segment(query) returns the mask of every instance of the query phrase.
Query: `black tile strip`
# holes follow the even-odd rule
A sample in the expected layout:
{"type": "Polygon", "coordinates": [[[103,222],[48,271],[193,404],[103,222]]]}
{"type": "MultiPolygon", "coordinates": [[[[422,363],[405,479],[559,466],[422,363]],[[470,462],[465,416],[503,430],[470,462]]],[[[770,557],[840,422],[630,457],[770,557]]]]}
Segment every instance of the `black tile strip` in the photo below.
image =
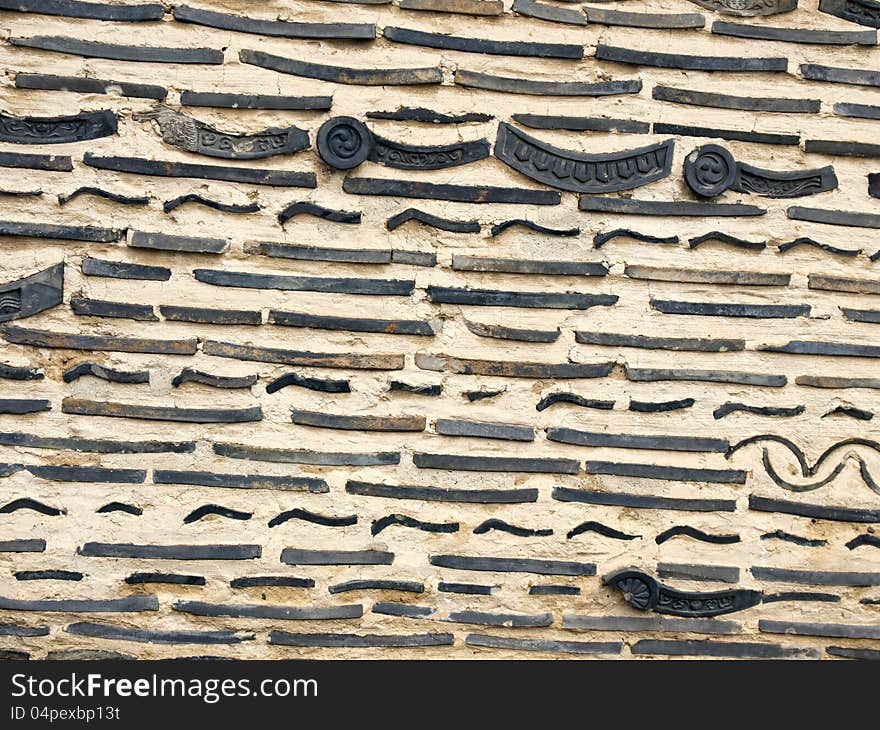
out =
{"type": "Polygon", "coordinates": [[[548,612],[530,615],[507,613],[493,613],[469,610],[451,612],[444,620],[450,622],[490,626],[503,626],[517,628],[537,628],[551,626],[554,620],[554,613],[548,612]]]}
{"type": "Polygon", "coordinates": [[[637,656],[648,655],[673,656],[700,656],[718,658],[767,659],[818,658],[818,650],[810,648],[784,647],[777,644],[750,642],[722,642],[702,640],[664,640],[642,639],[631,646],[632,653],[637,656]]]}
{"type": "Polygon", "coordinates": [[[768,375],[730,371],[675,369],[657,369],[633,368],[626,366],[626,374],[628,379],[635,382],[686,381],[728,383],[766,387],[782,387],[786,385],[788,378],[784,375],[768,375]]]}
{"type": "Polygon", "coordinates": [[[659,578],[665,578],[694,581],[723,582],[733,584],[738,583],[740,578],[740,571],[738,567],[730,566],[659,563],[658,563],[657,570],[659,578]]]}
{"type": "Polygon", "coordinates": [[[494,586],[463,583],[454,583],[440,582],[438,585],[438,591],[442,592],[453,593],[468,595],[491,595],[495,593],[499,590],[500,586],[494,586]]]}
{"type": "Polygon", "coordinates": [[[548,96],[595,97],[628,94],[638,94],[643,87],[640,79],[592,82],[563,81],[559,82],[499,76],[457,68],[454,75],[455,85],[505,93],[548,96]]]}
{"type": "Polygon", "coordinates": [[[655,122],[652,127],[654,134],[687,136],[709,138],[718,138],[733,141],[741,141],[777,145],[799,145],[800,141],[799,135],[772,133],[725,129],[718,128],[655,122]]]}
{"type": "Polygon", "coordinates": [[[137,572],[131,574],[125,578],[125,583],[131,585],[154,584],[152,583],[164,584],[181,585],[204,586],[207,580],[202,576],[151,572],[137,572]]]}
{"type": "Polygon", "coordinates": [[[349,494],[396,499],[407,499],[428,501],[488,504],[516,504],[537,502],[538,490],[533,488],[519,489],[462,489],[379,484],[348,480],[344,490],[349,494]]]}
{"type": "Polygon", "coordinates": [[[374,603],[371,610],[373,613],[415,619],[427,618],[436,612],[436,608],[414,605],[415,604],[400,603],[384,601],[374,603]]]}
{"type": "Polygon", "coordinates": [[[191,178],[234,182],[281,187],[315,188],[317,184],[314,173],[268,169],[174,162],[132,157],[105,157],[86,152],[83,157],[83,164],[99,169],[158,177],[191,178]]]}
{"type": "Polygon", "coordinates": [[[755,97],[746,97],[684,89],[660,85],[655,85],[652,90],[652,97],[657,100],[689,105],[710,107],[748,111],[765,111],[779,113],[818,113],[821,105],[820,100],[755,97]]]}
{"type": "Polygon", "coordinates": [[[223,63],[223,51],[209,48],[178,48],[147,46],[134,46],[87,41],[71,37],[53,36],[35,36],[26,38],[10,36],[7,41],[15,46],[74,55],[91,58],[157,63],[218,65],[223,63]]]}
{"type": "Polygon", "coordinates": [[[281,554],[281,562],[290,565],[389,565],[393,563],[395,555],[390,552],[378,550],[320,550],[284,548],[281,554]]]}
{"type": "Polygon", "coordinates": [[[286,476],[255,474],[248,475],[195,471],[156,469],[153,472],[153,482],[157,484],[173,484],[236,489],[262,489],[292,491],[308,491],[312,493],[325,493],[330,490],[324,479],[312,477],[286,476]]]}
{"type": "Polygon", "coordinates": [[[207,631],[164,631],[150,630],[84,622],[76,622],[65,627],[64,631],[75,635],[113,640],[161,644],[235,644],[255,639],[254,634],[248,634],[229,630],[207,631]]]}
{"type": "Polygon", "coordinates": [[[880,228],[880,214],[865,213],[812,208],[797,206],[792,206],[787,209],[786,214],[789,219],[820,223],[831,225],[869,228],[876,229],[880,228]]]}
{"type": "Polygon", "coordinates": [[[679,511],[712,512],[734,512],[736,508],[736,500],[710,499],[693,499],[664,497],[649,495],[556,487],[552,491],[552,498],[560,501],[648,509],[659,509],[679,511]]]}
{"type": "Polygon", "coordinates": [[[82,572],[62,570],[31,570],[29,571],[18,571],[14,573],[15,579],[19,581],[46,580],[75,581],[81,581],[84,577],[82,572]]]}
{"type": "Polygon", "coordinates": [[[756,580],[814,585],[837,586],[875,586],[880,585],[880,573],[829,571],[818,571],[759,566],[752,566],[750,570],[756,580]]]}
{"type": "Polygon", "coordinates": [[[238,32],[285,38],[339,40],[373,40],[376,36],[376,28],[374,24],[360,23],[310,23],[255,19],[243,16],[225,14],[191,7],[186,5],[178,5],[173,8],[173,18],[177,21],[238,32]]]}
{"type": "Polygon", "coordinates": [[[865,660],[880,660],[880,650],[855,648],[849,647],[837,647],[831,646],[826,648],[826,652],[830,655],[848,659],[865,660]]]}
{"type": "Polygon", "coordinates": [[[233,579],[229,582],[231,588],[272,587],[284,587],[311,588],[315,586],[315,579],[307,578],[299,578],[287,576],[250,576],[233,579]]]}
{"type": "Polygon", "coordinates": [[[711,30],[713,34],[758,40],[808,44],[833,45],[868,45],[872,46],[877,44],[877,31],[848,31],[820,30],[751,25],[742,24],[716,20],[712,25],[711,30]]]}
{"type": "Polygon", "coordinates": [[[39,412],[48,411],[52,408],[50,400],[40,399],[0,399],[0,414],[22,415],[39,412]]]}
{"type": "Polygon", "coordinates": [[[81,270],[84,275],[91,276],[158,281],[168,281],[171,276],[171,270],[165,267],[110,261],[84,256],[82,260],[81,270]]]}
{"type": "Polygon", "coordinates": [[[618,118],[545,115],[522,113],[512,115],[512,119],[518,123],[529,128],[554,130],[611,132],[631,134],[646,134],[650,132],[650,123],[618,118]]]}
{"type": "Polygon", "coordinates": [[[291,421],[296,424],[319,428],[372,431],[397,432],[420,432],[425,430],[426,420],[424,416],[362,416],[335,414],[294,409],[291,413],[291,421]]]}
{"type": "Polygon", "coordinates": [[[269,323],[281,326],[327,330],[377,333],[384,334],[434,337],[436,334],[429,321],[399,319],[395,320],[316,315],[275,310],[269,310],[269,323]]]}
{"type": "Polygon", "coordinates": [[[613,363],[584,364],[572,363],[550,364],[531,362],[519,362],[479,360],[423,353],[415,353],[415,366],[425,370],[463,374],[485,375],[509,377],[573,379],[578,378],[600,378],[608,376],[613,369],[613,363]]]}
{"type": "Polygon", "coordinates": [[[779,500],[762,497],[755,495],[749,495],[749,509],[766,512],[772,512],[795,515],[815,519],[860,523],[875,523],[880,522],[880,511],[839,506],[831,506],[808,504],[784,500],[779,500]]]}
{"type": "Polygon", "coordinates": [[[655,337],[643,335],[633,335],[603,332],[588,332],[577,330],[575,334],[575,341],[580,344],[594,345],[612,347],[627,347],[643,349],[657,349],[675,351],[714,352],[722,352],[741,351],[745,349],[745,340],[726,339],[655,337]]]}
{"type": "Polygon", "coordinates": [[[578,474],[580,470],[580,461],[568,459],[514,457],[499,457],[421,453],[416,451],[413,455],[413,462],[417,468],[487,472],[511,472],[565,474],[578,474]]]}
{"type": "Polygon", "coordinates": [[[499,557],[477,557],[454,555],[430,555],[429,560],[431,565],[458,570],[466,570],[496,572],[513,572],[532,573],[544,575],[592,576],[596,573],[596,564],[569,561],[499,557]]]}
{"type": "Polygon", "coordinates": [[[39,380],[43,380],[45,376],[39,369],[23,367],[13,366],[4,363],[0,363],[0,379],[24,381],[39,380]]]}
{"type": "Polygon", "coordinates": [[[258,289],[274,289],[286,291],[307,291],[325,293],[338,293],[381,296],[409,296],[414,288],[414,280],[399,280],[296,276],[228,271],[209,269],[194,269],[193,274],[197,281],[217,286],[258,289]]]}
{"type": "Polygon", "coordinates": [[[786,319],[809,316],[811,309],[810,305],[774,305],[676,301],[651,298],[650,302],[651,308],[665,314],[693,315],[700,316],[731,317],[766,319],[786,319]]]}
{"type": "Polygon", "coordinates": [[[645,13],[621,11],[594,7],[584,5],[584,11],[590,23],[614,26],[655,29],[698,29],[705,27],[705,16],[695,13],[645,13]]]}
{"type": "Polygon", "coordinates": [[[437,419],[434,424],[436,433],[447,436],[469,437],[518,441],[535,441],[535,429],[531,426],[526,426],[510,424],[469,421],[453,419],[437,419]]]}
{"type": "Polygon", "coordinates": [[[617,434],[605,432],[596,432],[560,427],[551,427],[546,430],[548,440],[561,443],[601,448],[660,450],[678,452],[726,453],[730,445],[726,439],[703,437],[658,435],[617,434]]]}
{"type": "Polygon", "coordinates": [[[628,410],[635,412],[651,413],[666,412],[684,409],[692,407],[696,401],[692,398],[685,398],[676,400],[657,402],[648,402],[644,401],[630,400],[628,410]]]}
{"type": "Polygon", "coordinates": [[[476,186],[389,179],[347,176],[342,183],[344,192],[357,195],[371,195],[410,198],[418,198],[467,203],[502,203],[536,205],[558,205],[561,201],[560,193],[555,191],[487,186],[476,186]]]}
{"type": "Polygon", "coordinates": [[[502,41],[477,38],[467,38],[390,26],[383,28],[383,36],[393,42],[439,49],[508,56],[566,59],[582,59],[585,51],[582,45],[555,43],[508,41],[502,41]]]}
{"type": "Polygon", "coordinates": [[[214,453],[225,457],[277,463],[292,463],[328,466],[370,466],[395,465],[400,462],[400,454],[395,452],[357,453],[334,452],[256,447],[232,443],[214,443],[212,446],[214,453]]]}
{"type": "Polygon", "coordinates": [[[195,423],[228,423],[249,422],[263,420],[261,407],[217,409],[186,408],[153,406],[112,402],[105,402],[79,398],[67,397],[62,400],[62,412],[67,414],[128,418],[195,423]]]}
{"type": "Polygon", "coordinates": [[[72,76],[60,76],[48,74],[28,73],[18,72],[15,76],[15,86],[19,88],[37,90],[57,90],[75,92],[86,94],[118,94],[126,97],[152,99],[163,102],[167,94],[167,90],[164,86],[72,76]]]}
{"type": "Polygon", "coordinates": [[[745,72],[759,71],[764,72],[786,72],[788,65],[787,58],[712,57],[652,52],[627,49],[599,43],[596,48],[595,57],[600,60],[639,65],[689,70],[745,72]]]}
{"type": "Polygon", "coordinates": [[[712,618],[669,618],[658,616],[592,616],[573,614],[563,614],[563,627],[572,630],[628,632],[659,632],[682,633],[715,634],[727,635],[740,633],[742,626],[736,622],[712,618]]]}
{"type": "Polygon", "coordinates": [[[398,121],[408,121],[437,124],[450,124],[479,123],[491,121],[495,117],[490,114],[471,112],[456,114],[448,114],[421,107],[411,107],[401,106],[395,111],[373,111],[365,113],[368,119],[376,119],[398,121]]]}
{"type": "Polygon", "coordinates": [[[452,260],[452,269],[456,271],[469,271],[502,273],[572,276],[607,276],[609,267],[603,262],[587,262],[552,260],[541,260],[490,258],[454,254],[452,260]]]}
{"type": "Polygon", "coordinates": [[[220,604],[186,600],[178,600],[171,605],[174,611],[201,616],[241,618],[258,618],[278,620],[340,620],[360,618],[364,612],[361,604],[355,604],[321,607],[301,607],[260,604],[220,604]]]}
{"type": "Polygon", "coordinates": [[[205,324],[238,324],[256,326],[262,324],[262,314],[258,311],[215,309],[159,304],[159,312],[167,321],[178,321],[205,324]]]}
{"type": "Polygon", "coordinates": [[[374,86],[418,85],[429,84],[440,84],[442,80],[442,70],[438,67],[430,67],[399,69],[359,69],[321,64],[283,57],[258,51],[243,49],[239,52],[239,60],[244,63],[287,74],[337,83],[374,86]]]}
{"type": "Polygon", "coordinates": [[[0,9],[5,10],[77,18],[112,21],[142,21],[161,20],[165,11],[162,3],[124,4],[120,5],[96,2],[81,2],[77,0],[0,0],[0,9]]]}
{"type": "Polygon", "coordinates": [[[558,585],[546,585],[532,585],[529,590],[529,595],[581,595],[581,590],[578,586],[558,585]]]}
{"type": "Polygon", "coordinates": [[[794,601],[817,602],[836,603],[840,602],[841,597],[834,594],[814,592],[781,592],[773,594],[764,594],[763,603],[785,602],[794,601]]]}
{"type": "Polygon", "coordinates": [[[871,70],[851,69],[825,66],[817,64],[800,64],[800,72],[804,79],[844,84],[870,86],[880,86],[880,72],[871,70]]]}
{"type": "Polygon", "coordinates": [[[755,348],[759,351],[808,355],[814,355],[873,358],[880,357],[880,346],[862,345],[843,343],[800,341],[795,340],[781,346],[761,345],[755,348]]]}
{"type": "Polygon", "coordinates": [[[48,635],[50,630],[48,626],[43,626],[29,627],[5,623],[0,624],[0,636],[35,637],[48,635]]]}
{"type": "Polygon", "coordinates": [[[873,624],[839,624],[787,621],[781,621],[761,619],[758,624],[760,632],[767,633],[806,636],[818,636],[838,638],[865,639],[880,639],[880,626],[873,624]]]}
{"type": "Polygon", "coordinates": [[[106,243],[119,241],[124,235],[125,230],[112,229],[90,226],[78,226],[43,223],[11,221],[0,221],[0,236],[8,236],[42,238],[76,241],[106,243]]]}
{"type": "Polygon", "coordinates": [[[586,470],[587,474],[594,474],[624,476],[647,479],[735,484],[746,484],[747,471],[738,470],[676,467],[636,463],[622,463],[602,461],[586,461],[586,470]]]}
{"type": "MultiPolygon", "coordinates": [[[[338,262],[370,264],[387,264],[392,262],[392,251],[388,249],[369,249],[335,248],[267,242],[258,242],[247,246],[247,252],[272,257],[297,260],[338,262]]],[[[323,209],[329,213],[334,211],[323,209]]]]}
{"type": "Polygon", "coordinates": [[[114,543],[86,542],[75,551],[77,555],[88,557],[99,557],[176,560],[249,560],[261,557],[262,549],[260,545],[179,545],[141,545],[126,543],[114,543]]]}
{"type": "Polygon", "coordinates": [[[90,299],[79,296],[72,296],[70,300],[71,309],[75,315],[114,318],[130,319],[140,321],[159,321],[158,317],[154,314],[152,305],[137,304],[90,299]]]}
{"type": "Polygon", "coordinates": [[[617,295],[572,293],[558,293],[492,290],[434,286],[430,284],[427,288],[427,295],[430,301],[437,303],[458,304],[480,306],[538,308],[569,309],[585,310],[595,306],[613,306],[618,300],[617,295]]]}
{"type": "Polygon", "coordinates": [[[180,93],[180,102],[182,106],[209,107],[240,109],[246,109],[302,111],[316,111],[329,110],[332,105],[332,96],[298,96],[264,95],[209,92],[199,92],[183,89],[180,93]]]}
{"type": "Polygon", "coordinates": [[[737,204],[670,201],[653,201],[580,195],[578,206],[581,211],[618,214],[660,216],[673,217],[729,217],[760,216],[766,214],[767,210],[753,205],[737,204]]]}
{"type": "Polygon", "coordinates": [[[586,26],[588,23],[582,11],[563,8],[533,0],[514,0],[512,7],[514,13],[551,22],[581,26],[586,26]]]}
{"type": "Polygon", "coordinates": [[[0,597],[0,609],[11,611],[29,611],[75,613],[91,613],[95,612],[122,613],[132,613],[150,611],[157,611],[159,607],[158,598],[154,595],[133,595],[120,598],[103,600],[81,599],[58,599],[24,600],[0,597]]]}
{"type": "Polygon", "coordinates": [[[50,437],[18,432],[2,432],[0,436],[0,444],[17,447],[68,450],[99,453],[192,453],[195,449],[195,442],[191,441],[172,442],[168,441],[118,441],[103,439],[93,439],[57,437],[50,437]]]}
{"type": "Polygon", "coordinates": [[[404,648],[450,646],[454,644],[454,636],[450,633],[434,633],[405,635],[375,634],[361,635],[357,634],[305,633],[292,633],[273,630],[269,632],[268,644],[275,645],[305,647],[346,648],[404,648]]]}
{"type": "Polygon", "coordinates": [[[329,594],[337,594],[352,591],[370,590],[395,591],[413,593],[423,593],[425,589],[423,583],[412,581],[388,580],[378,580],[360,579],[332,585],[328,587],[329,594]]]}

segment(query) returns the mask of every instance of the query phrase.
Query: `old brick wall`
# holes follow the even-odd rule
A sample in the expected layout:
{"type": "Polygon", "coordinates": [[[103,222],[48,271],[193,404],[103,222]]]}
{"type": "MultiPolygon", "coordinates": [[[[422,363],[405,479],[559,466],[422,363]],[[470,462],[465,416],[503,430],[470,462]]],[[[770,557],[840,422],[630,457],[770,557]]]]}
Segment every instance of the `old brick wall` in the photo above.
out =
{"type": "MultiPolygon", "coordinates": [[[[594,4],[435,0],[434,11],[394,4],[217,2],[142,11],[154,20],[100,20],[125,5],[54,0],[1,1],[0,176],[4,332],[0,429],[0,651],[33,656],[426,657],[877,656],[880,565],[876,362],[878,207],[866,176],[875,169],[880,77],[876,3],[710,3],[715,9],[680,0],[594,4]],[[355,170],[334,169],[317,154],[318,129],[339,115],[353,117],[385,141],[355,170]],[[289,126],[308,133],[305,149],[252,159],[229,159],[226,146],[176,113],[225,133],[268,134],[269,153],[289,126]],[[465,164],[429,148],[486,139],[493,148],[498,133],[529,135],[557,151],[513,145],[506,162],[472,144],[477,160],[465,164]],[[695,161],[702,183],[730,174],[731,189],[700,198],[685,181],[685,157],[712,142],[733,156],[695,161]],[[500,43],[467,51],[413,44],[392,27],[500,43]],[[390,230],[388,219],[411,207],[470,228],[457,233],[412,220],[390,230]],[[318,69],[272,70],[244,50],[338,68],[335,81],[318,69]],[[281,225],[278,214],[297,201],[358,215],[346,222],[300,213],[281,225]],[[193,63],[143,60],[147,47],[210,49],[193,63]],[[345,69],[422,69],[419,85],[366,74],[368,85],[345,69]],[[110,109],[113,128],[38,121],[110,109]],[[272,97],[193,105],[186,91],[272,97]],[[450,117],[437,122],[373,116],[417,107],[450,117]],[[63,297],[56,272],[49,286],[14,282],[63,262],[63,297]],[[216,166],[232,180],[200,179],[174,163],[216,166]],[[642,201],[706,206],[647,215],[642,201]],[[606,156],[669,141],[675,144],[608,164],[606,156]],[[625,567],[642,572],[619,589],[602,581],[625,567]],[[651,592],[655,582],[686,594],[725,593],[715,600],[651,592]],[[513,189],[526,203],[494,202],[492,186],[513,189]],[[632,201],[632,211],[591,210],[596,201],[632,201]],[[243,18],[325,25],[247,27],[243,18]],[[191,194],[230,208],[166,203],[191,194]],[[521,218],[550,230],[493,227],[521,218]],[[440,189],[417,190],[412,182],[466,186],[440,189]],[[207,375],[174,384],[185,368],[207,375]],[[392,381],[427,390],[393,390],[392,381]]],[[[338,152],[352,151],[348,127],[328,142],[338,152]]]]}

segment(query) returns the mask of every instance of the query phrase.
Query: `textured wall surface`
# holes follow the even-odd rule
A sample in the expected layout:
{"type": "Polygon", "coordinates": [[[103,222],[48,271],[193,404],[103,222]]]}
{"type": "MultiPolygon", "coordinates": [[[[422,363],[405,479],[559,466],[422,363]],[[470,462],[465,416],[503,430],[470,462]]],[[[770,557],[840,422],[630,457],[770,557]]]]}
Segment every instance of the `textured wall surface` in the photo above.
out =
{"type": "Polygon", "coordinates": [[[598,4],[424,0],[388,4],[328,2],[216,3],[177,8],[52,0],[0,0],[0,237],[2,241],[0,446],[0,654],[4,656],[449,657],[875,657],[880,655],[880,458],[877,437],[880,278],[875,275],[880,186],[869,178],[879,155],[880,13],[872,0],[815,3],[660,0],[598,4]],[[446,220],[438,223],[388,221],[410,207],[446,220]],[[360,151],[369,158],[352,170],[335,169],[329,151],[346,159],[360,151]],[[319,128],[339,115],[355,118],[327,135],[319,156],[319,128]],[[177,163],[214,166],[209,180],[177,163]]]}

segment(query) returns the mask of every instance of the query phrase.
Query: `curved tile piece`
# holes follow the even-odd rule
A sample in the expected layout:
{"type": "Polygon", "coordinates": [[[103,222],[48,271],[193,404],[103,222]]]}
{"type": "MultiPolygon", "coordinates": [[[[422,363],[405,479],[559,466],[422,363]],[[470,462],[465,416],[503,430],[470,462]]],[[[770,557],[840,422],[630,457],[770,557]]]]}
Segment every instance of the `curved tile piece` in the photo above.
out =
{"type": "Polygon", "coordinates": [[[602,193],[633,189],[660,180],[670,174],[675,142],[671,140],[635,149],[603,154],[587,154],[558,148],[528,135],[509,124],[500,122],[493,154],[507,165],[536,181],[564,190],[586,193],[602,193]]]}
{"type": "Polygon", "coordinates": [[[208,27],[245,33],[287,38],[334,40],[373,40],[376,36],[376,28],[374,24],[360,23],[315,23],[257,19],[205,10],[184,5],[176,5],[172,11],[174,20],[208,27]]]}
{"type": "Polygon", "coordinates": [[[749,608],[761,603],[764,594],[758,591],[742,589],[725,590],[707,593],[696,593],[679,591],[660,583],[644,572],[634,569],[626,569],[603,577],[603,583],[619,589],[627,603],[640,610],[686,617],[709,617],[727,614],[749,608]]]}
{"type": "Polygon", "coordinates": [[[62,262],[24,278],[0,285],[0,322],[26,318],[60,304],[63,298],[64,266],[62,262]]]}
{"type": "Polygon", "coordinates": [[[184,150],[208,156],[229,159],[259,159],[281,154],[290,154],[308,148],[310,144],[308,132],[293,126],[282,128],[269,128],[257,133],[249,134],[232,133],[219,130],[163,105],[158,105],[151,110],[134,114],[133,119],[140,122],[154,121],[158,126],[164,142],[184,150]]]}
{"type": "Polygon", "coordinates": [[[794,11],[798,6],[798,0],[690,0],[696,4],[707,9],[726,15],[749,17],[756,16],[774,15],[794,11]]]}
{"type": "Polygon", "coordinates": [[[836,189],[838,182],[832,165],[817,169],[783,172],[763,169],[736,161],[728,150],[718,145],[710,144],[696,148],[685,159],[685,180],[693,191],[703,197],[715,197],[728,190],[744,193],[751,193],[770,198],[792,198],[811,195],[836,189]]]}
{"type": "Polygon", "coordinates": [[[72,116],[46,117],[17,117],[0,113],[0,141],[32,145],[69,143],[94,139],[114,135],[117,130],[117,120],[115,114],[110,110],[91,111],[72,116]]]}

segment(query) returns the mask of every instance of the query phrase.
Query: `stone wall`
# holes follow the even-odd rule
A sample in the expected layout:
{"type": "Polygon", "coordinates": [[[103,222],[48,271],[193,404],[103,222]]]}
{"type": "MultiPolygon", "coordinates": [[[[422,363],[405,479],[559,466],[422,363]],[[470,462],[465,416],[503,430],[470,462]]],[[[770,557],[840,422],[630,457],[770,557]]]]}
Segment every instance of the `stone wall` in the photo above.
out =
{"type": "Polygon", "coordinates": [[[873,273],[880,214],[869,192],[880,106],[875,3],[757,2],[663,0],[594,5],[474,0],[401,0],[400,5],[343,2],[221,3],[172,8],[54,0],[2,0],[0,182],[4,338],[0,427],[0,651],[10,656],[440,657],[877,656],[878,646],[880,467],[875,429],[880,281],[873,273]],[[394,222],[409,207],[444,220],[394,222]]]}

